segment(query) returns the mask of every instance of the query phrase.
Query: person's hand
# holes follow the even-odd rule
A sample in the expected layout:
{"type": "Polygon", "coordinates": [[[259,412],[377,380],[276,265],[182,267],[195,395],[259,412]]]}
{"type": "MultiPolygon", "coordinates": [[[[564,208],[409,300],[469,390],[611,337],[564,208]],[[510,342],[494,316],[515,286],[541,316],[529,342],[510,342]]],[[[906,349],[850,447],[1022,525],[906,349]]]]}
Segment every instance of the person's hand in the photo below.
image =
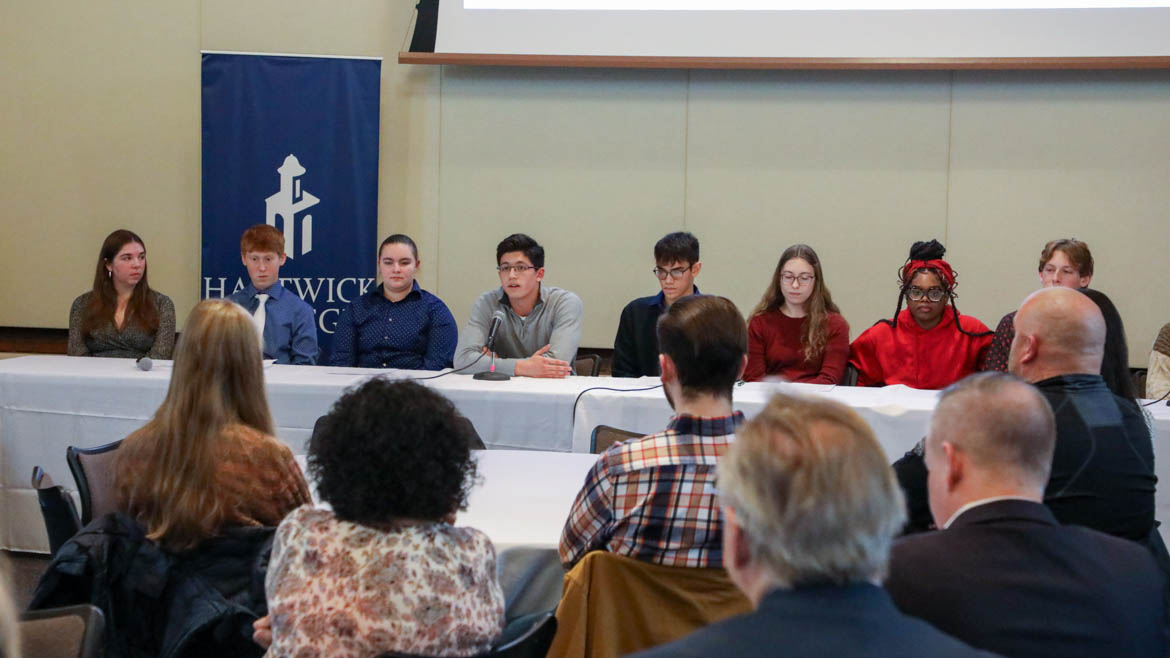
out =
{"type": "Polygon", "coordinates": [[[257,644],[266,649],[272,644],[272,632],[270,619],[267,615],[256,620],[253,624],[254,633],[253,634],[253,639],[257,644]]]}
{"type": "Polygon", "coordinates": [[[545,353],[549,351],[550,345],[546,345],[535,352],[531,357],[515,362],[515,375],[522,376],[544,378],[563,378],[571,374],[571,366],[565,361],[546,356],[545,353]]]}

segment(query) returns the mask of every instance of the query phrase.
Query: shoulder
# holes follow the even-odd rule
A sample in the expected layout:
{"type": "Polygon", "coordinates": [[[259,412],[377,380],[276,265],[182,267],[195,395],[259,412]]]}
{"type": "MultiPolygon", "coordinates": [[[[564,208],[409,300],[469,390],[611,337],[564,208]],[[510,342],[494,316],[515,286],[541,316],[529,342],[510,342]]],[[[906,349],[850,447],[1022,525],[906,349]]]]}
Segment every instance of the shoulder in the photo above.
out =
{"type": "Polygon", "coordinates": [[[559,307],[576,308],[583,307],[583,303],[580,297],[576,294],[570,291],[553,286],[542,286],[542,294],[549,304],[559,307]]]}
{"type": "Polygon", "coordinates": [[[960,322],[960,325],[964,330],[972,332],[990,332],[989,328],[984,323],[974,316],[960,314],[959,318],[960,322]]]}
{"type": "Polygon", "coordinates": [[[71,311],[79,311],[83,309],[88,305],[93,294],[92,290],[83,293],[74,299],[71,305],[71,311]]]}
{"type": "Polygon", "coordinates": [[[420,297],[432,310],[442,312],[450,313],[449,309],[443,300],[436,295],[424,289],[419,288],[420,297]]]}
{"type": "Polygon", "coordinates": [[[173,312],[174,308],[174,304],[170,297],[155,290],[151,289],[149,292],[151,300],[155,307],[161,311],[165,311],[169,310],[173,312]]]}
{"type": "Polygon", "coordinates": [[[892,328],[885,319],[878,321],[862,332],[854,341],[854,345],[864,344],[886,339],[892,332],[892,328]]]}
{"type": "Polygon", "coordinates": [[[225,427],[222,431],[224,436],[229,438],[248,452],[263,454],[275,458],[284,458],[293,459],[292,450],[285,444],[276,438],[249,426],[237,423],[225,427]]]}
{"type": "Polygon", "coordinates": [[[637,312],[651,309],[655,304],[657,300],[657,295],[636,298],[628,302],[623,309],[623,313],[630,312],[637,312]]]}
{"type": "Polygon", "coordinates": [[[841,313],[833,312],[826,312],[826,323],[830,331],[835,332],[839,332],[843,331],[847,336],[849,329],[849,325],[847,321],[841,313]]]}
{"type": "Polygon", "coordinates": [[[1015,310],[1004,315],[998,323],[996,331],[998,333],[1010,331],[1014,331],[1014,318],[1016,314],[1015,310]]]}

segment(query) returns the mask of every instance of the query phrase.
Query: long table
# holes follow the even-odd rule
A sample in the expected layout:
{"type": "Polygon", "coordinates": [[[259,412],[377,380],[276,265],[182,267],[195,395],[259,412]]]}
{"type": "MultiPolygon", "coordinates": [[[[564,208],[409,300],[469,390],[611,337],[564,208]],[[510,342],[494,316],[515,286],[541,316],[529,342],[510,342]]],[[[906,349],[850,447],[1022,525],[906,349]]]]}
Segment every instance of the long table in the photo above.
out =
{"type": "MultiPolygon", "coordinates": [[[[164,398],[171,373],[165,363],[148,372],[139,371],[132,360],[44,356],[0,360],[0,511],[0,546],[20,550],[46,550],[47,543],[36,497],[28,482],[33,466],[40,465],[69,489],[73,484],[64,458],[67,445],[91,447],[121,439],[144,424],[164,398]]],[[[475,426],[489,449],[587,452],[591,430],[599,423],[647,433],[662,430],[672,413],[655,378],[631,379],[573,377],[562,380],[513,379],[505,382],[480,381],[458,374],[422,381],[450,398],[475,426]]],[[[833,398],[856,409],[873,427],[888,457],[896,459],[922,437],[938,393],[898,387],[875,389],[795,384],[750,383],[735,388],[735,406],[750,417],[775,393],[818,394],[833,398]]],[[[279,437],[301,455],[314,423],[347,388],[376,375],[422,378],[435,373],[279,365],[265,369],[266,387],[279,437]]],[[[1149,409],[1154,413],[1157,473],[1162,482],[1170,483],[1170,408],[1157,404],[1149,409]]],[[[1158,518],[1170,520],[1170,487],[1158,489],[1158,518]]],[[[529,495],[531,488],[518,482],[515,496],[529,495]]]]}

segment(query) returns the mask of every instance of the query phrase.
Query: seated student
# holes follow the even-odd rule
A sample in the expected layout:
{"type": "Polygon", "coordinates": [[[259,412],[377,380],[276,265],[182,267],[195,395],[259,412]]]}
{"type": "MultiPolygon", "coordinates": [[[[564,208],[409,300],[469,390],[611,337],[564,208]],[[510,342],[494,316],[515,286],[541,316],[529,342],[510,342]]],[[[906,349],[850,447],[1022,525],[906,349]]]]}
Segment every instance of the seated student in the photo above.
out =
{"type": "Polygon", "coordinates": [[[658,280],[661,290],[657,295],[635,299],[627,304],[621,314],[614,345],[612,372],[613,377],[638,377],[659,375],[656,323],[669,306],[680,298],[693,294],[700,294],[694,280],[702,269],[699,240],[689,232],[675,232],[666,235],[654,245],[654,257],[656,265],[653,271],[658,280]]]}
{"type": "MultiPolygon", "coordinates": [[[[1038,272],[1042,287],[1052,287],[1085,288],[1090,285],[1094,269],[1094,261],[1088,245],[1074,238],[1050,240],[1043,248],[1039,260],[1038,272]]],[[[983,359],[979,369],[1006,372],[1008,368],[1008,357],[1012,340],[1014,336],[1014,324],[1015,310],[1004,316],[997,326],[993,340],[983,359]]]]}
{"type": "Polygon", "coordinates": [[[723,524],[723,562],[732,580],[753,604],[755,611],[708,626],[676,642],[633,655],[637,658],[720,656],[754,657],[874,657],[931,658],[988,656],[897,610],[890,598],[877,584],[885,573],[891,541],[905,517],[900,494],[875,435],[854,410],[825,399],[796,399],[777,395],[742,429],[718,466],[719,502],[723,524]]]}
{"type": "Polygon", "coordinates": [[[330,365],[423,370],[439,370],[451,367],[457,339],[457,330],[454,319],[446,305],[437,297],[419,287],[414,275],[421,264],[414,241],[406,235],[395,234],[386,238],[379,247],[378,270],[383,284],[355,300],[341,312],[336,325],[330,357],[330,365]]]}
{"type": "Polygon", "coordinates": [[[663,565],[694,567],[719,567],[722,563],[719,513],[713,496],[716,460],[729,448],[744,417],[732,408],[732,391],[746,363],[747,331],[742,317],[732,301],[719,296],[688,296],[672,304],[657,324],[663,392],[676,414],[662,433],[615,444],[604,452],[589,472],[569,514],[560,542],[560,559],[567,570],[591,550],[603,550],[663,565]]]}
{"type": "Polygon", "coordinates": [[[72,304],[69,316],[68,355],[75,356],[170,359],[175,345],[175,309],[170,298],[150,288],[147,278],[146,250],[140,237],[128,230],[116,230],[106,237],[100,250],[92,290],[77,297],[72,304]]]}
{"type": "Polygon", "coordinates": [[[487,350],[485,345],[494,315],[499,314],[503,319],[494,342],[496,371],[510,375],[551,378],[562,378],[572,373],[570,363],[574,360],[580,339],[584,311],[582,302],[576,294],[556,287],[541,285],[544,274],[544,248],[525,234],[512,234],[499,243],[495,254],[501,287],[484,293],[474,303],[467,324],[460,334],[453,367],[466,374],[487,371],[491,365],[490,357],[478,358],[487,350]]]}
{"type": "Polygon", "coordinates": [[[858,386],[879,386],[901,384],[918,389],[940,389],[975,371],[993,335],[982,322],[971,316],[960,316],[954,301],[957,275],[943,258],[946,249],[934,239],[929,242],[915,242],[905,265],[899,270],[900,292],[895,317],[890,320],[880,320],[855,339],[851,346],[850,362],[858,371],[858,386]],[[908,310],[900,310],[904,299],[909,299],[908,310]]]}
{"type": "Polygon", "coordinates": [[[1164,657],[1166,608],[1160,571],[1147,551],[1140,545],[1075,525],[1062,526],[1043,502],[1058,437],[1052,410],[1041,392],[1021,380],[1001,373],[978,373],[944,390],[932,417],[925,447],[930,508],[940,531],[905,538],[894,544],[885,586],[900,610],[977,647],[1007,656],[1069,658],[1105,656],[1164,657]]]}
{"type": "Polygon", "coordinates": [[[1162,327],[1157,336],[1150,354],[1147,375],[1145,397],[1149,399],[1162,399],[1167,397],[1170,392],[1170,322],[1162,327]]]}
{"type": "Polygon", "coordinates": [[[266,582],[270,616],[256,623],[256,638],[262,645],[271,640],[270,656],[376,656],[388,651],[424,656],[467,656],[485,653],[502,629],[504,601],[496,576],[496,555],[490,539],[477,529],[453,526],[456,512],[464,507],[477,468],[454,405],[440,394],[417,383],[374,378],[339,399],[311,437],[307,467],[317,483],[319,495],[332,509],[304,506],[286,517],[277,531],[266,582]]]}
{"type": "Polygon", "coordinates": [[[257,337],[251,321],[238,305],[222,300],[204,300],[195,306],[184,327],[166,397],[149,422],[124,440],[117,452],[115,479],[118,505],[147,529],[147,536],[169,550],[190,550],[228,526],[277,525],[289,511],[310,501],[308,486],[289,448],[273,437],[274,425],[266,397],[257,337]]]}
{"type": "Polygon", "coordinates": [[[759,381],[768,376],[778,376],[793,382],[836,384],[842,379],[849,354],[849,326],[833,302],[823,274],[819,257],[808,245],[798,244],[789,247],[782,253],[770,284],[761,301],[752,314],[748,327],[748,363],[744,375],[745,381],[759,381]]]}
{"type": "Polygon", "coordinates": [[[256,330],[262,338],[263,357],[283,364],[315,365],[318,354],[317,333],[312,307],[296,295],[283,289],[279,279],[279,270],[286,260],[283,234],[274,227],[266,224],[259,224],[246,230],[241,239],[242,261],[250,276],[250,283],[240,290],[230,295],[229,299],[244,307],[252,316],[256,330]]]}

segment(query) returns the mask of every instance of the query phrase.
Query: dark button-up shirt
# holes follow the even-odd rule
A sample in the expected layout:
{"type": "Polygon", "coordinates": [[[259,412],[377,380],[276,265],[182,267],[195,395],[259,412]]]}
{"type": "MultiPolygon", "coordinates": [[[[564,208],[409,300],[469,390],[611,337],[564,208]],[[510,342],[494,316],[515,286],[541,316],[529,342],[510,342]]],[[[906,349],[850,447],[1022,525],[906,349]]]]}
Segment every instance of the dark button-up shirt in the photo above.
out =
{"type": "Polygon", "coordinates": [[[264,358],[283,364],[315,365],[318,354],[317,331],[312,307],[295,294],[286,290],[277,282],[264,291],[259,291],[250,283],[242,289],[230,295],[228,299],[240,305],[250,314],[254,314],[258,306],[258,294],[262,293],[270,295],[265,304],[264,348],[264,358]]]}
{"type": "MultiPolygon", "coordinates": [[[[614,345],[612,372],[613,377],[629,377],[658,376],[660,372],[658,360],[659,353],[656,330],[658,318],[667,308],[664,293],[660,291],[657,295],[635,299],[627,304],[621,314],[614,345]]],[[[701,294],[696,285],[693,289],[693,294],[701,294]]]]}
{"type": "Polygon", "coordinates": [[[336,366],[353,366],[373,368],[395,368],[421,370],[439,370],[451,367],[458,333],[454,318],[446,305],[436,296],[420,288],[416,280],[411,292],[397,303],[386,299],[382,285],[358,298],[342,311],[338,319],[334,335],[330,364],[336,366]]]}

